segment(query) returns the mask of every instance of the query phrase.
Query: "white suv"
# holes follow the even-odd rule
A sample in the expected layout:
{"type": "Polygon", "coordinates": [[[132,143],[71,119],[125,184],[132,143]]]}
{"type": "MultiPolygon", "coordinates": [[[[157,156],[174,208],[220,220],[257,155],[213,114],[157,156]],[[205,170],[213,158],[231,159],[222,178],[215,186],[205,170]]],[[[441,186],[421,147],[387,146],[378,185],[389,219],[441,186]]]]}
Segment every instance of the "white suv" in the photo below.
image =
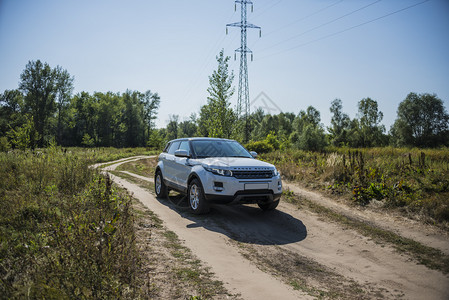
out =
{"type": "Polygon", "coordinates": [[[157,197],[167,198],[169,190],[174,190],[187,195],[189,205],[192,211],[197,214],[208,213],[210,204],[257,203],[262,210],[272,210],[277,207],[282,191],[282,184],[280,175],[274,165],[255,159],[257,153],[248,151],[236,141],[227,139],[207,138],[182,138],[168,142],[163,152],[159,155],[158,162],[155,172],[155,190],[157,197]]]}

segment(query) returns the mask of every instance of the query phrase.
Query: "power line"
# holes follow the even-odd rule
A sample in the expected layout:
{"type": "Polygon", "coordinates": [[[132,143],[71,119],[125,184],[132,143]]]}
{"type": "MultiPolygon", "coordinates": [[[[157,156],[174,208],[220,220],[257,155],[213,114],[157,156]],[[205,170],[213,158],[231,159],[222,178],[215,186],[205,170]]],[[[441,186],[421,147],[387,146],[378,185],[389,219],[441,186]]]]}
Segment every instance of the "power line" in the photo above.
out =
{"type": "Polygon", "coordinates": [[[338,4],[344,1],[345,0],[338,0],[338,1],[331,4],[327,6],[312,13],[301,18],[283,26],[264,34],[264,36],[267,36],[273,33],[291,26],[292,25],[302,21],[306,19],[316,15],[338,4]]]}
{"type": "Polygon", "coordinates": [[[282,0],[278,0],[278,1],[269,6],[267,5],[269,7],[261,7],[264,8],[259,11],[256,11],[256,15],[254,16],[254,20],[255,19],[265,13],[269,10],[277,5],[281,2],[282,2],[282,0]]]}
{"type": "Polygon", "coordinates": [[[305,31],[301,33],[291,37],[287,39],[277,43],[264,49],[260,50],[262,52],[289,41],[297,38],[317,29],[321,28],[325,26],[335,22],[348,16],[367,8],[377,3],[383,1],[381,0],[376,0],[376,1],[350,12],[339,17],[331,20],[322,24],[305,31]]]}
{"type": "MultiPolygon", "coordinates": [[[[267,36],[272,34],[278,31],[286,28],[291,26],[292,25],[300,22],[306,19],[316,15],[340,3],[344,1],[345,0],[339,0],[335,2],[310,14],[305,16],[286,25],[280,27],[267,33],[264,33],[264,36],[267,36]]],[[[253,48],[259,41],[259,39],[256,39],[251,46],[253,48]]]]}
{"type": "MultiPolygon", "coordinates": [[[[197,76],[193,77],[190,84],[189,84],[185,93],[185,98],[188,99],[193,90],[197,87],[204,72],[211,63],[212,62],[212,58],[215,58],[215,55],[213,55],[214,50],[217,53],[216,49],[220,49],[221,46],[226,38],[225,34],[221,35],[219,35],[217,40],[216,41],[211,47],[208,52],[206,56],[204,56],[206,59],[202,61],[201,67],[198,69],[200,70],[197,74],[197,76]]],[[[231,21],[235,13],[235,11],[231,11],[233,12],[226,18],[227,22],[231,21]]]]}
{"type": "Polygon", "coordinates": [[[333,33],[311,41],[292,47],[288,49],[284,50],[268,55],[264,56],[258,59],[262,59],[276,55],[293,50],[310,44],[326,39],[337,35],[351,30],[365,25],[379,20],[412,8],[430,1],[431,0],[425,0],[420,2],[406,7],[392,12],[379,17],[373,19],[342,30],[333,33]]]}

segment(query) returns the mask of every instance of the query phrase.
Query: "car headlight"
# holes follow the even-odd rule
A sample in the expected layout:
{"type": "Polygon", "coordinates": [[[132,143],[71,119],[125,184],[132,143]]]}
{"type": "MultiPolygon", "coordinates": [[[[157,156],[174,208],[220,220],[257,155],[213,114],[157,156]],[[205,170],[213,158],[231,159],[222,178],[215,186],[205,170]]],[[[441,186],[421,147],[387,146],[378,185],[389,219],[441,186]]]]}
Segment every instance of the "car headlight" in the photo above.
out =
{"type": "Polygon", "coordinates": [[[231,177],[232,175],[232,171],[230,170],[217,168],[205,167],[206,170],[214,174],[222,176],[226,176],[231,177]]]}
{"type": "Polygon", "coordinates": [[[279,172],[276,168],[276,166],[273,171],[273,176],[277,176],[281,174],[279,172]]]}

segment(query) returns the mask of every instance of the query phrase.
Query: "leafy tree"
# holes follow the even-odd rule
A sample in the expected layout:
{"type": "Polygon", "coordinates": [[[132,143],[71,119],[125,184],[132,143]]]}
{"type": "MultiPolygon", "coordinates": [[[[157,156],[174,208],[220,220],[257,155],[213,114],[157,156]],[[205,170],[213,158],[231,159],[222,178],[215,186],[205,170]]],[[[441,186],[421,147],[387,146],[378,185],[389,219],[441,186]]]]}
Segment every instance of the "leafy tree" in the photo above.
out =
{"type": "Polygon", "coordinates": [[[232,84],[234,77],[233,71],[229,75],[228,66],[229,57],[224,57],[224,50],[221,50],[217,57],[218,67],[209,78],[209,87],[207,90],[209,95],[207,104],[201,107],[200,115],[198,123],[200,134],[205,136],[216,137],[231,138],[237,117],[235,113],[230,106],[230,102],[229,101],[234,92],[232,84]]]}
{"type": "Polygon", "coordinates": [[[279,133],[277,134],[288,137],[293,131],[293,123],[295,118],[295,114],[293,113],[285,112],[287,113],[280,113],[279,116],[279,133]]]}
{"type": "Polygon", "coordinates": [[[278,132],[277,119],[275,116],[268,114],[270,115],[265,115],[253,132],[253,138],[257,140],[262,140],[271,132],[278,132]]]}
{"type": "Polygon", "coordinates": [[[292,113],[280,113],[276,115],[263,115],[262,120],[257,122],[254,131],[252,135],[254,139],[260,140],[265,138],[270,132],[274,132],[279,139],[287,139],[290,134],[292,133],[293,129],[293,120],[295,119],[295,115],[292,113]]]}
{"type": "Polygon", "coordinates": [[[166,129],[156,129],[152,131],[151,132],[151,133],[147,143],[147,146],[153,149],[162,150],[163,146],[164,148],[165,141],[165,137],[164,139],[166,129]]]}
{"type": "Polygon", "coordinates": [[[63,143],[62,139],[63,121],[66,116],[65,113],[73,91],[73,84],[74,78],[70,76],[67,70],[63,69],[59,66],[57,66],[54,71],[55,75],[56,83],[55,91],[56,95],[57,117],[57,131],[56,136],[58,145],[63,143]]]}
{"type": "Polygon", "coordinates": [[[20,76],[19,88],[24,94],[25,111],[30,112],[33,117],[34,124],[31,136],[31,143],[34,147],[37,139],[37,145],[42,147],[46,138],[51,139],[49,129],[49,122],[56,110],[58,110],[58,123],[57,127],[58,133],[58,138],[60,143],[61,124],[62,112],[65,107],[68,100],[73,89],[73,79],[67,71],[58,66],[53,70],[47,63],[43,63],[39,60],[35,61],[29,61],[25,69],[20,76]]]}
{"type": "MultiPolygon", "coordinates": [[[[35,61],[29,61],[25,69],[20,76],[21,80],[19,84],[19,89],[25,94],[25,108],[32,114],[34,122],[34,128],[37,134],[37,145],[42,147],[44,143],[44,137],[49,117],[55,112],[56,74],[47,63],[43,63],[39,60],[35,61]]],[[[31,135],[31,143],[34,145],[36,138],[34,130],[31,135]]]]}
{"type": "Polygon", "coordinates": [[[296,132],[290,134],[290,141],[297,147],[301,149],[308,150],[319,150],[323,149],[326,145],[326,137],[321,122],[320,112],[313,107],[314,106],[309,106],[305,112],[301,110],[299,114],[295,119],[293,123],[293,128],[294,126],[296,132]]]}
{"type": "Polygon", "coordinates": [[[18,90],[5,90],[4,93],[0,94],[0,135],[5,136],[8,131],[22,125],[25,121],[24,112],[24,103],[23,94],[18,90]]]}
{"type": "Polygon", "coordinates": [[[438,98],[435,94],[430,94],[426,93],[422,94],[410,93],[399,105],[397,112],[397,118],[391,130],[392,135],[398,145],[405,145],[421,147],[434,147],[442,145],[449,145],[449,115],[445,110],[442,100],[438,98]]]}
{"type": "Polygon", "coordinates": [[[167,138],[168,140],[177,139],[178,137],[179,118],[179,115],[170,115],[169,118],[169,122],[166,129],[167,131],[167,138]]]}
{"type": "Polygon", "coordinates": [[[125,133],[126,147],[136,147],[143,144],[141,143],[144,141],[143,136],[145,133],[144,120],[143,118],[145,114],[144,111],[144,107],[142,102],[140,102],[140,93],[135,91],[133,92],[127,90],[122,96],[125,108],[123,115],[123,122],[126,129],[125,133]]]}
{"type": "Polygon", "coordinates": [[[309,106],[306,110],[306,111],[301,110],[299,114],[295,119],[293,125],[297,132],[301,133],[307,125],[311,125],[315,127],[320,126],[321,116],[320,118],[320,113],[317,109],[312,106],[309,106]]]}
{"type": "MultiPolygon", "coordinates": [[[[94,144],[96,144],[98,140],[98,129],[97,123],[99,111],[99,105],[96,97],[92,96],[86,92],[81,92],[73,97],[71,100],[70,107],[71,113],[69,118],[71,138],[69,144],[73,146],[83,145],[82,144],[85,135],[87,134],[89,138],[89,142],[92,138],[94,144]]],[[[104,120],[100,125],[105,124],[108,120],[104,120]]]]}
{"type": "Polygon", "coordinates": [[[380,146],[385,144],[385,135],[384,137],[385,127],[381,123],[383,117],[383,113],[378,110],[378,105],[376,101],[370,98],[366,98],[359,101],[358,106],[358,122],[353,122],[353,125],[358,125],[358,135],[359,139],[356,142],[357,146],[365,147],[380,146]]]}
{"type": "Polygon", "coordinates": [[[145,138],[143,139],[148,140],[149,137],[151,132],[155,125],[154,126],[154,121],[157,117],[157,115],[160,103],[160,98],[158,94],[159,93],[153,93],[149,90],[148,90],[141,96],[141,100],[142,102],[144,107],[143,112],[143,119],[146,124],[147,129],[147,133],[145,138]]]}
{"type": "Polygon", "coordinates": [[[250,114],[249,118],[251,126],[251,135],[254,141],[255,140],[260,140],[264,138],[264,135],[261,135],[260,132],[262,129],[261,123],[265,116],[265,112],[262,108],[258,108],[258,109],[250,114]]]}
{"type": "Polygon", "coordinates": [[[302,132],[299,136],[299,140],[297,143],[297,145],[300,149],[316,151],[321,150],[327,145],[324,130],[321,126],[316,126],[310,123],[305,125],[302,132]]]}
{"type": "Polygon", "coordinates": [[[342,146],[348,142],[348,133],[350,129],[350,125],[351,121],[348,115],[342,112],[342,101],[339,99],[334,99],[331,104],[330,110],[333,115],[331,121],[331,127],[327,127],[329,132],[331,141],[334,146],[342,146]]]}
{"type": "Polygon", "coordinates": [[[179,123],[178,129],[179,133],[178,132],[179,137],[192,137],[196,135],[197,130],[196,119],[196,115],[194,114],[192,114],[189,119],[179,123]]]}
{"type": "Polygon", "coordinates": [[[93,138],[87,133],[86,132],[83,136],[81,145],[88,147],[93,147],[95,144],[95,142],[93,138]]]}
{"type": "Polygon", "coordinates": [[[23,95],[20,91],[16,89],[17,90],[5,90],[4,93],[0,94],[0,106],[6,110],[10,113],[19,113],[24,110],[23,109],[23,95]]]}
{"type": "Polygon", "coordinates": [[[14,129],[11,129],[7,134],[10,140],[13,147],[19,149],[24,150],[30,147],[31,147],[31,133],[33,129],[33,123],[32,116],[27,116],[24,124],[14,129]]]}

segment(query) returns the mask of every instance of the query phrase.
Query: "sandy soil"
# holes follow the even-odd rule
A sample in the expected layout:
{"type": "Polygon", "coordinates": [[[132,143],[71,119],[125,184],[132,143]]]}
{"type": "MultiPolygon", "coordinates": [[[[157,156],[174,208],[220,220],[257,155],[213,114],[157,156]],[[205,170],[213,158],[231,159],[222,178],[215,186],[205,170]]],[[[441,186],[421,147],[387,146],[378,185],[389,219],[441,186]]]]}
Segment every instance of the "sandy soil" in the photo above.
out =
{"type": "Polygon", "coordinates": [[[438,228],[407,218],[396,213],[384,211],[378,212],[375,208],[371,207],[364,208],[360,207],[351,207],[347,205],[342,201],[337,201],[324,196],[317,192],[306,190],[290,182],[284,182],[284,188],[288,188],[295,193],[310,200],[318,203],[326,207],[331,208],[338,213],[352,217],[370,224],[393,232],[404,237],[412,239],[426,245],[440,250],[447,255],[449,255],[449,238],[448,233],[438,228]]]}
{"type": "MultiPolygon", "coordinates": [[[[276,211],[264,212],[254,206],[213,206],[210,214],[203,216],[195,216],[186,210],[174,207],[169,200],[156,199],[153,194],[142,188],[118,177],[112,176],[113,180],[127,189],[138,199],[164,221],[165,226],[184,240],[185,245],[207,264],[231,293],[240,294],[245,299],[306,299],[312,296],[330,298],[376,299],[380,298],[427,299],[449,299],[449,276],[417,264],[408,256],[399,254],[387,245],[377,244],[368,238],[352,230],[345,229],[338,224],[327,222],[313,212],[302,210],[287,203],[281,203],[276,211]],[[299,285],[292,284],[293,279],[299,285]]],[[[426,228],[427,232],[422,232],[423,227],[404,220],[355,210],[319,195],[289,184],[290,189],[313,201],[317,201],[344,214],[350,214],[373,224],[380,225],[395,232],[446,252],[449,248],[447,236],[439,234],[437,230],[426,228]]],[[[121,163],[131,161],[127,159],[105,168],[105,170],[112,170],[121,163]]]]}

